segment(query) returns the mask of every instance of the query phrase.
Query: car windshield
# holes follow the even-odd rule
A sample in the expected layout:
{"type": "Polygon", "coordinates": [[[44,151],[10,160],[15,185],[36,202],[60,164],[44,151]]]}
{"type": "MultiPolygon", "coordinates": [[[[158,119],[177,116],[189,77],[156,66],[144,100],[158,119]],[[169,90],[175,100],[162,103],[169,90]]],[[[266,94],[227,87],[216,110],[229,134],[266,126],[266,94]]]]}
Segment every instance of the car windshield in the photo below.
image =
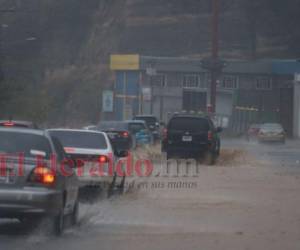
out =
{"type": "Polygon", "coordinates": [[[0,152],[3,153],[14,154],[23,153],[25,157],[33,158],[38,154],[35,152],[39,152],[45,159],[49,159],[52,152],[50,144],[48,139],[44,136],[31,134],[27,133],[11,132],[6,132],[0,131],[0,152]]]}
{"type": "Polygon", "coordinates": [[[283,130],[282,126],[279,124],[265,124],[261,126],[261,129],[264,130],[283,130]]]}
{"type": "Polygon", "coordinates": [[[134,134],[146,129],[146,128],[145,124],[141,123],[129,123],[129,131],[134,134]]]}
{"type": "Polygon", "coordinates": [[[105,138],[103,134],[99,133],[88,132],[70,131],[50,131],[51,136],[53,136],[59,139],[63,146],[64,147],[84,148],[89,149],[106,149],[107,147],[107,143],[105,138]]]}
{"type": "Polygon", "coordinates": [[[207,119],[201,118],[180,117],[179,117],[175,118],[173,118],[170,122],[168,129],[170,130],[187,131],[191,132],[208,131],[209,129],[209,124],[207,119]]]}

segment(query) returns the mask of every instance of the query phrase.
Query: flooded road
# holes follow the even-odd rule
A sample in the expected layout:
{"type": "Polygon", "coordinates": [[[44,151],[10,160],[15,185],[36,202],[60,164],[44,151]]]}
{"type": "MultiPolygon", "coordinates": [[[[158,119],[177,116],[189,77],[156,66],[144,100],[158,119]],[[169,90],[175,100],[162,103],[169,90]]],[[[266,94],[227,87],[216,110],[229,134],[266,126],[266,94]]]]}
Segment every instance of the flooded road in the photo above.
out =
{"type": "Polygon", "coordinates": [[[300,233],[300,195],[300,147],[298,142],[290,141],[285,145],[260,145],[239,140],[223,140],[223,149],[222,154],[216,166],[200,166],[198,177],[162,177],[154,176],[150,178],[135,177],[128,180],[131,185],[129,191],[121,197],[116,196],[108,200],[102,200],[81,204],[80,213],[80,224],[74,228],[68,228],[62,238],[56,238],[48,235],[45,227],[31,230],[23,226],[16,221],[2,220],[0,224],[0,248],[5,250],[24,249],[86,250],[95,249],[193,249],[267,249],[278,250],[299,249],[300,233]]]}

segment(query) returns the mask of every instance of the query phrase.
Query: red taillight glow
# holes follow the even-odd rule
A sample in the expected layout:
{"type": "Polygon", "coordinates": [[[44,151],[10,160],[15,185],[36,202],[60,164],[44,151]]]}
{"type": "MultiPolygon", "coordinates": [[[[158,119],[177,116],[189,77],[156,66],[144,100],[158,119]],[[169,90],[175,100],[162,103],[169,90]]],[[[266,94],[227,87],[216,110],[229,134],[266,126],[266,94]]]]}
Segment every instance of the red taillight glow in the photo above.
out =
{"type": "Polygon", "coordinates": [[[122,132],[122,136],[127,138],[128,136],[129,138],[129,134],[126,130],[125,132],[122,132]]]}
{"type": "Polygon", "coordinates": [[[6,122],[2,124],[4,125],[2,126],[9,127],[13,127],[15,124],[12,122],[6,122]]]}
{"type": "Polygon", "coordinates": [[[70,147],[64,147],[65,152],[68,153],[74,153],[75,151],[75,149],[70,147]]]}
{"type": "Polygon", "coordinates": [[[211,131],[209,131],[208,134],[208,139],[210,142],[213,138],[213,135],[211,131]]]}
{"type": "Polygon", "coordinates": [[[56,178],[55,175],[54,171],[46,167],[40,166],[39,166],[34,169],[30,179],[31,182],[43,184],[48,185],[54,184],[56,178]]]}
{"type": "Polygon", "coordinates": [[[99,162],[102,163],[107,163],[109,160],[107,156],[99,156],[99,162]]]}

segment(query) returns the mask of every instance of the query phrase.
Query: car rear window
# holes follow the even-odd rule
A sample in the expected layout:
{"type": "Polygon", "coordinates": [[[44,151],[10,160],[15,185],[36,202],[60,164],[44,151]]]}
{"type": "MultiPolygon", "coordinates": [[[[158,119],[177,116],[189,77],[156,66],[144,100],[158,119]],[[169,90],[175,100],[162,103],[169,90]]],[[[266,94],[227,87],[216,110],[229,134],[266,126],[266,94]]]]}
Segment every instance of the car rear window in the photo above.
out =
{"type": "Polygon", "coordinates": [[[140,132],[142,130],[146,129],[146,128],[145,124],[141,123],[131,123],[130,122],[129,127],[130,132],[135,133],[140,132]]]}
{"type": "Polygon", "coordinates": [[[195,132],[200,131],[208,131],[210,127],[209,124],[208,120],[204,118],[200,118],[184,117],[176,117],[178,118],[174,118],[170,121],[168,129],[170,130],[185,131],[195,132]]]}
{"type": "Polygon", "coordinates": [[[41,135],[37,135],[24,133],[24,134],[16,132],[7,132],[1,131],[0,134],[0,153],[6,153],[10,154],[23,153],[25,157],[33,158],[36,156],[32,153],[35,151],[39,151],[45,153],[45,157],[43,158],[49,159],[52,152],[50,144],[48,139],[45,137],[41,135]]]}
{"type": "Polygon", "coordinates": [[[51,136],[58,138],[63,146],[64,147],[84,148],[89,149],[106,149],[107,147],[107,143],[105,138],[103,134],[99,133],[86,132],[72,131],[50,131],[51,136]]]}

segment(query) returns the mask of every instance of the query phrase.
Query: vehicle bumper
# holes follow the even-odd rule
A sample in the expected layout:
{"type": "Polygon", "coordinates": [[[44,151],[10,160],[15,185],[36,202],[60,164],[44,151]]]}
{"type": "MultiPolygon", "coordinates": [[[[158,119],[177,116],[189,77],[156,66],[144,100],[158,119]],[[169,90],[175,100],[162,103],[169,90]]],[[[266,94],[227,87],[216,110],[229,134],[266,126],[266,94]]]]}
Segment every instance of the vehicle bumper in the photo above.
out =
{"type": "Polygon", "coordinates": [[[103,186],[103,187],[108,185],[112,183],[114,177],[107,174],[108,175],[98,176],[84,176],[78,177],[79,179],[79,185],[80,187],[91,186],[103,186]]]}
{"type": "Polygon", "coordinates": [[[63,199],[62,198],[63,196],[61,191],[55,190],[51,190],[44,188],[24,188],[22,189],[0,189],[0,217],[4,217],[12,218],[21,216],[26,215],[56,215],[60,210],[62,206],[63,199]]]}
{"type": "Polygon", "coordinates": [[[167,145],[164,149],[168,154],[182,156],[196,156],[210,150],[212,146],[205,144],[201,145],[200,145],[194,146],[196,145],[177,146],[167,145]]]}

